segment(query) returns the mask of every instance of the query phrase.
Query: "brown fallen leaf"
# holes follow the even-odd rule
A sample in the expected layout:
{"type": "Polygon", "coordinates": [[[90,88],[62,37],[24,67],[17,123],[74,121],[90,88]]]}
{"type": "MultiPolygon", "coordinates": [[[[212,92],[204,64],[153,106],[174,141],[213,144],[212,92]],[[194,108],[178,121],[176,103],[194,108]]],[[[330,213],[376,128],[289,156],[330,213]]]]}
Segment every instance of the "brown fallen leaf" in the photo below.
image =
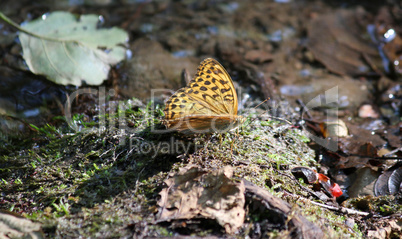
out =
{"type": "Polygon", "coordinates": [[[380,56],[376,47],[372,44],[371,39],[367,36],[365,27],[368,23],[364,20],[370,15],[361,8],[353,10],[342,9],[338,10],[332,14],[327,14],[319,16],[312,20],[308,27],[308,31],[309,41],[307,46],[317,60],[326,66],[332,72],[342,75],[363,75],[373,73],[374,69],[383,68],[380,56]]]}
{"type": "Polygon", "coordinates": [[[162,222],[174,220],[200,218],[216,220],[225,230],[228,233],[235,233],[243,224],[245,216],[244,204],[245,206],[244,185],[242,182],[233,182],[230,178],[232,175],[232,168],[228,166],[220,170],[209,172],[194,165],[189,165],[188,167],[180,169],[180,172],[165,181],[167,187],[163,189],[160,193],[161,198],[158,203],[159,207],[159,212],[157,216],[157,222],[162,222]]]}
{"type": "Polygon", "coordinates": [[[383,222],[380,227],[376,228],[373,229],[375,230],[369,230],[368,229],[367,238],[400,238],[402,230],[402,220],[401,218],[392,220],[383,222]]]}
{"type": "Polygon", "coordinates": [[[402,192],[402,163],[397,163],[397,164],[381,174],[378,178],[375,184],[374,188],[375,196],[393,195],[399,193],[397,192],[402,192]]]}

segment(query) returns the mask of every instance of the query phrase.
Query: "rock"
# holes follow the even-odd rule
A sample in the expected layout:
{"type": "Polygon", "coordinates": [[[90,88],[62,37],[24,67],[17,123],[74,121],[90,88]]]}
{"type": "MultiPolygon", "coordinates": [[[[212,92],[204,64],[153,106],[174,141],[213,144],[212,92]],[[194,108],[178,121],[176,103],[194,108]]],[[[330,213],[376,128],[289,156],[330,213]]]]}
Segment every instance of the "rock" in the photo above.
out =
{"type": "Polygon", "coordinates": [[[121,85],[120,92],[124,97],[131,98],[133,97],[141,99],[145,99],[163,94],[171,95],[170,90],[175,91],[181,87],[181,73],[183,69],[188,69],[192,78],[195,73],[197,68],[198,62],[188,57],[182,58],[175,58],[156,41],[143,38],[134,42],[131,47],[133,58],[125,63],[120,71],[124,73],[120,82],[121,85]]]}

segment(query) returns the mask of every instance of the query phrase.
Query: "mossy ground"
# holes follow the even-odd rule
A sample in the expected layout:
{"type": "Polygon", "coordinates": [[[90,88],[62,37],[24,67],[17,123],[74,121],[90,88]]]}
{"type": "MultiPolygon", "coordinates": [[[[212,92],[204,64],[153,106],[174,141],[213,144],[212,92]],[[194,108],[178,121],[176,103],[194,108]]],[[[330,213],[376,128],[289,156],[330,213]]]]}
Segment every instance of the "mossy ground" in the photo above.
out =
{"type": "MultiPolygon", "coordinates": [[[[314,158],[314,152],[305,144],[308,140],[301,130],[273,121],[255,121],[237,130],[223,134],[185,136],[177,133],[152,133],[151,127],[164,128],[160,124],[161,110],[155,112],[148,109],[137,109],[132,115],[132,131],[124,133],[115,128],[107,131],[96,130],[74,133],[48,126],[39,128],[38,133],[26,141],[10,141],[2,147],[0,178],[1,209],[20,213],[33,220],[43,223],[43,230],[49,237],[109,237],[152,236],[170,236],[177,233],[168,226],[154,223],[154,215],[157,210],[158,195],[168,174],[188,164],[196,164],[206,169],[216,169],[228,165],[234,166],[234,177],[246,179],[294,205],[294,209],[322,228],[330,238],[362,237],[357,225],[352,229],[345,225],[345,216],[309,203],[308,200],[314,200],[301,186],[310,187],[292,178],[289,169],[295,166],[319,167],[314,158]]],[[[236,237],[242,238],[252,231],[259,220],[259,215],[248,215],[243,228],[236,237]]],[[[217,230],[191,232],[200,235],[223,235],[225,231],[217,230]]],[[[267,232],[269,236],[285,236],[288,231],[275,231],[267,232]]]]}

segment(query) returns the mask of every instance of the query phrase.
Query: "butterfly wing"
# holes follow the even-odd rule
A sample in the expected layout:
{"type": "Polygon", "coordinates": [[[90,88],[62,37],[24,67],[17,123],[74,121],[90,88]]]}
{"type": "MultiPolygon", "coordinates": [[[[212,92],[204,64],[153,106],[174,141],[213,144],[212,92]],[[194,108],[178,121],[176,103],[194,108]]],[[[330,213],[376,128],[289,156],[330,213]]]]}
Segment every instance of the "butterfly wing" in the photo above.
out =
{"type": "Polygon", "coordinates": [[[229,115],[219,116],[208,116],[198,115],[196,116],[188,116],[175,120],[169,121],[170,128],[175,128],[173,129],[179,131],[184,134],[205,133],[221,132],[225,132],[236,127],[240,124],[244,122],[244,118],[241,116],[233,116],[229,115]]]}
{"type": "Polygon", "coordinates": [[[179,90],[166,102],[165,113],[165,120],[170,121],[189,116],[202,116],[237,115],[237,95],[232,81],[230,76],[221,64],[212,58],[207,58],[202,62],[198,68],[194,78],[187,86],[179,90]]]}

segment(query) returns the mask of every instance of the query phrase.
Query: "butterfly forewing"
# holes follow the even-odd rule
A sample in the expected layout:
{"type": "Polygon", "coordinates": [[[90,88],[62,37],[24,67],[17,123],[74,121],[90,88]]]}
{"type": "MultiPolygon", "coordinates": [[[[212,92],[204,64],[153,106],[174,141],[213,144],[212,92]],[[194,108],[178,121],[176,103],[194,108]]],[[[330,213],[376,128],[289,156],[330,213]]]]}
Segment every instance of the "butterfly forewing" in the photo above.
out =
{"type": "Polygon", "coordinates": [[[211,110],[216,110],[216,114],[224,114],[237,115],[237,96],[234,85],[229,75],[222,65],[218,62],[212,58],[208,58],[202,62],[198,68],[194,79],[190,83],[188,92],[194,93],[190,95],[195,99],[200,102],[207,102],[211,108],[211,110]]]}
{"type": "Polygon", "coordinates": [[[174,126],[180,131],[187,131],[193,129],[208,129],[212,122],[216,128],[222,127],[226,124],[230,125],[238,120],[237,111],[237,95],[232,81],[229,75],[222,65],[212,58],[208,58],[201,63],[193,80],[185,87],[179,90],[166,102],[165,113],[165,125],[170,128],[174,126]]]}

